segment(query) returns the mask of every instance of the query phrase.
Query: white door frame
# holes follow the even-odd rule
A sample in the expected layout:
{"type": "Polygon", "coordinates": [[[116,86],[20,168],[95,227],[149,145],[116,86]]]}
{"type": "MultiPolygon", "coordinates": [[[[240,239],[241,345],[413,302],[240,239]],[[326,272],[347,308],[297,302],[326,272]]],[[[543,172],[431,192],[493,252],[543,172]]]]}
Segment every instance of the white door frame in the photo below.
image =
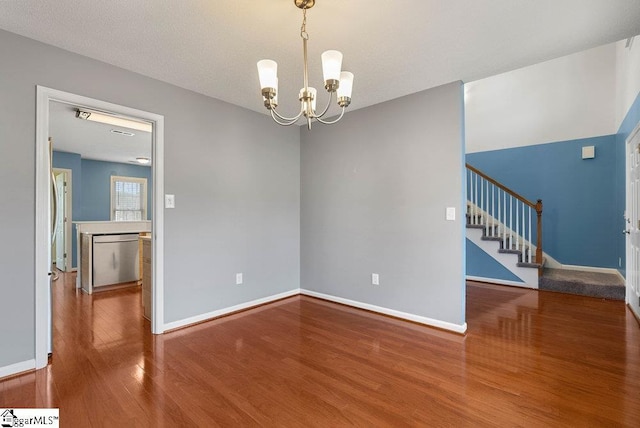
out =
{"type": "Polygon", "coordinates": [[[73,271],[72,242],[72,220],[73,216],[72,209],[72,194],[73,190],[72,183],[72,170],[64,168],[54,168],[53,169],[54,174],[61,173],[65,175],[66,189],[64,200],[64,211],[66,219],[64,222],[64,250],[67,255],[65,263],[65,271],[69,272],[73,271]]]}
{"type": "MultiPolygon", "coordinates": [[[[630,174],[629,145],[636,137],[640,135],[640,124],[638,124],[625,141],[624,151],[625,155],[625,228],[627,233],[625,246],[626,260],[625,266],[626,272],[625,278],[626,290],[626,302],[629,307],[635,314],[640,319],[640,304],[639,297],[634,289],[635,282],[640,280],[638,271],[633,271],[631,236],[629,232],[633,233],[634,229],[640,229],[639,225],[631,225],[628,223],[631,216],[631,208],[630,203],[633,199],[630,194],[632,190],[629,185],[631,180],[630,174]]],[[[636,207],[637,211],[640,207],[636,207]]]]}
{"type": "Polygon", "coordinates": [[[163,267],[164,245],[164,116],[82,96],[37,85],[36,120],[36,177],[35,258],[35,353],[36,369],[46,367],[48,359],[47,340],[49,326],[48,321],[49,289],[50,285],[49,276],[51,264],[51,247],[50,242],[51,226],[49,217],[50,209],[50,167],[48,138],[49,128],[49,101],[56,101],[114,113],[123,116],[139,118],[153,123],[152,144],[153,207],[152,252],[152,274],[153,280],[151,325],[152,333],[161,335],[164,331],[164,271],[163,267]]]}

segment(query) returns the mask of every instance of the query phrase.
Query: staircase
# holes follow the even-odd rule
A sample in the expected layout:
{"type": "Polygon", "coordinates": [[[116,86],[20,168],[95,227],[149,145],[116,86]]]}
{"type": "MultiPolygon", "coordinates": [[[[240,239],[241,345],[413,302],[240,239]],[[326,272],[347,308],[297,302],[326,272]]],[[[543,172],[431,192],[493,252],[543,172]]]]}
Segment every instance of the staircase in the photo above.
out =
{"type": "Polygon", "coordinates": [[[617,300],[624,300],[626,289],[624,279],[618,274],[565,269],[556,269],[560,264],[544,254],[542,250],[542,200],[533,203],[467,163],[467,211],[466,216],[467,238],[515,276],[519,281],[500,281],[504,284],[531,288],[617,300]],[[546,260],[551,259],[553,268],[545,267],[546,260]]]}
{"type": "Polygon", "coordinates": [[[467,238],[488,254],[521,281],[510,281],[508,284],[538,289],[538,280],[543,271],[544,261],[542,246],[542,200],[533,203],[467,163],[467,238]]]}

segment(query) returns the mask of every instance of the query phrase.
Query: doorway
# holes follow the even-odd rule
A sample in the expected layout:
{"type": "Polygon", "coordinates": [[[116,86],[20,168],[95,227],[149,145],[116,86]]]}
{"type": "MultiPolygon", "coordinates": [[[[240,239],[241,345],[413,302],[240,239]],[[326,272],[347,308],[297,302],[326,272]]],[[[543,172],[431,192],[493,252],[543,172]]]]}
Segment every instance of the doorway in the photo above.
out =
{"type": "Polygon", "coordinates": [[[153,223],[152,236],[152,294],[151,331],[155,334],[164,333],[164,305],[163,248],[164,210],[163,206],[164,196],[164,165],[163,161],[164,145],[164,118],[160,115],[45,87],[37,86],[36,142],[36,212],[35,297],[35,326],[36,338],[35,349],[36,369],[47,366],[48,341],[50,337],[51,325],[50,311],[51,307],[50,280],[52,261],[51,235],[53,226],[51,222],[52,189],[51,182],[51,162],[49,152],[48,136],[50,124],[50,102],[57,102],[110,113],[120,117],[135,118],[152,124],[152,173],[153,181],[152,214],[153,223]]]}
{"type": "Polygon", "coordinates": [[[626,223],[625,227],[626,239],[626,302],[639,319],[640,317],[640,125],[638,125],[626,140],[626,145],[625,149],[626,157],[626,196],[625,219],[626,223]]]}
{"type": "Polygon", "coordinates": [[[73,270],[72,255],[71,221],[73,217],[72,206],[72,170],[61,168],[53,168],[54,191],[53,200],[54,207],[52,215],[52,223],[54,229],[52,233],[53,240],[52,245],[52,259],[53,263],[57,269],[63,272],[68,272],[73,270]]]}

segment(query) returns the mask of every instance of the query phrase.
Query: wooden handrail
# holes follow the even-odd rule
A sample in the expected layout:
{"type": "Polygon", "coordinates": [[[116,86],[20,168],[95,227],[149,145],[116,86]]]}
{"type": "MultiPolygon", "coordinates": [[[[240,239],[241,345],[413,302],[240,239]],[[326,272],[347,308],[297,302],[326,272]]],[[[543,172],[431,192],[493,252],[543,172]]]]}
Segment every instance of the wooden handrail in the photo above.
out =
{"type": "Polygon", "coordinates": [[[542,247],[542,217],[543,207],[542,200],[538,199],[536,203],[533,203],[516,192],[510,189],[466,162],[466,168],[473,172],[484,179],[520,201],[526,205],[536,210],[537,218],[537,228],[536,259],[536,263],[542,264],[542,256],[543,252],[542,247]]]}
{"type": "Polygon", "coordinates": [[[476,168],[467,163],[466,162],[466,167],[483,178],[501,189],[532,208],[536,209],[537,204],[532,202],[500,183],[495,180],[476,168]]]}

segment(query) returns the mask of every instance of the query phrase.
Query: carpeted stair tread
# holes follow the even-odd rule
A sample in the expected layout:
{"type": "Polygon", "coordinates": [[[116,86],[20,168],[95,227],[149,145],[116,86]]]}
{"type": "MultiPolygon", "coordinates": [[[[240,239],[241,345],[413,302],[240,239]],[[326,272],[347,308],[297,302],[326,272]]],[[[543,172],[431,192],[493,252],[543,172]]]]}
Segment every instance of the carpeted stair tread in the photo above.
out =
{"type": "Polygon", "coordinates": [[[541,268],[541,266],[544,266],[544,258],[542,264],[538,263],[535,262],[535,258],[534,257],[530,263],[525,261],[526,262],[518,262],[517,265],[519,267],[538,268],[541,268]]]}
{"type": "Polygon", "coordinates": [[[522,254],[522,250],[513,248],[512,249],[508,248],[501,248],[497,251],[500,253],[513,254],[522,254]]]}
{"type": "Polygon", "coordinates": [[[539,289],[553,291],[596,297],[614,300],[625,300],[625,281],[617,275],[608,273],[580,271],[565,269],[556,269],[546,268],[539,280],[539,289]]]}
{"type": "Polygon", "coordinates": [[[484,225],[478,224],[471,224],[467,223],[466,226],[467,228],[478,229],[484,229],[485,227],[484,225]]]}

